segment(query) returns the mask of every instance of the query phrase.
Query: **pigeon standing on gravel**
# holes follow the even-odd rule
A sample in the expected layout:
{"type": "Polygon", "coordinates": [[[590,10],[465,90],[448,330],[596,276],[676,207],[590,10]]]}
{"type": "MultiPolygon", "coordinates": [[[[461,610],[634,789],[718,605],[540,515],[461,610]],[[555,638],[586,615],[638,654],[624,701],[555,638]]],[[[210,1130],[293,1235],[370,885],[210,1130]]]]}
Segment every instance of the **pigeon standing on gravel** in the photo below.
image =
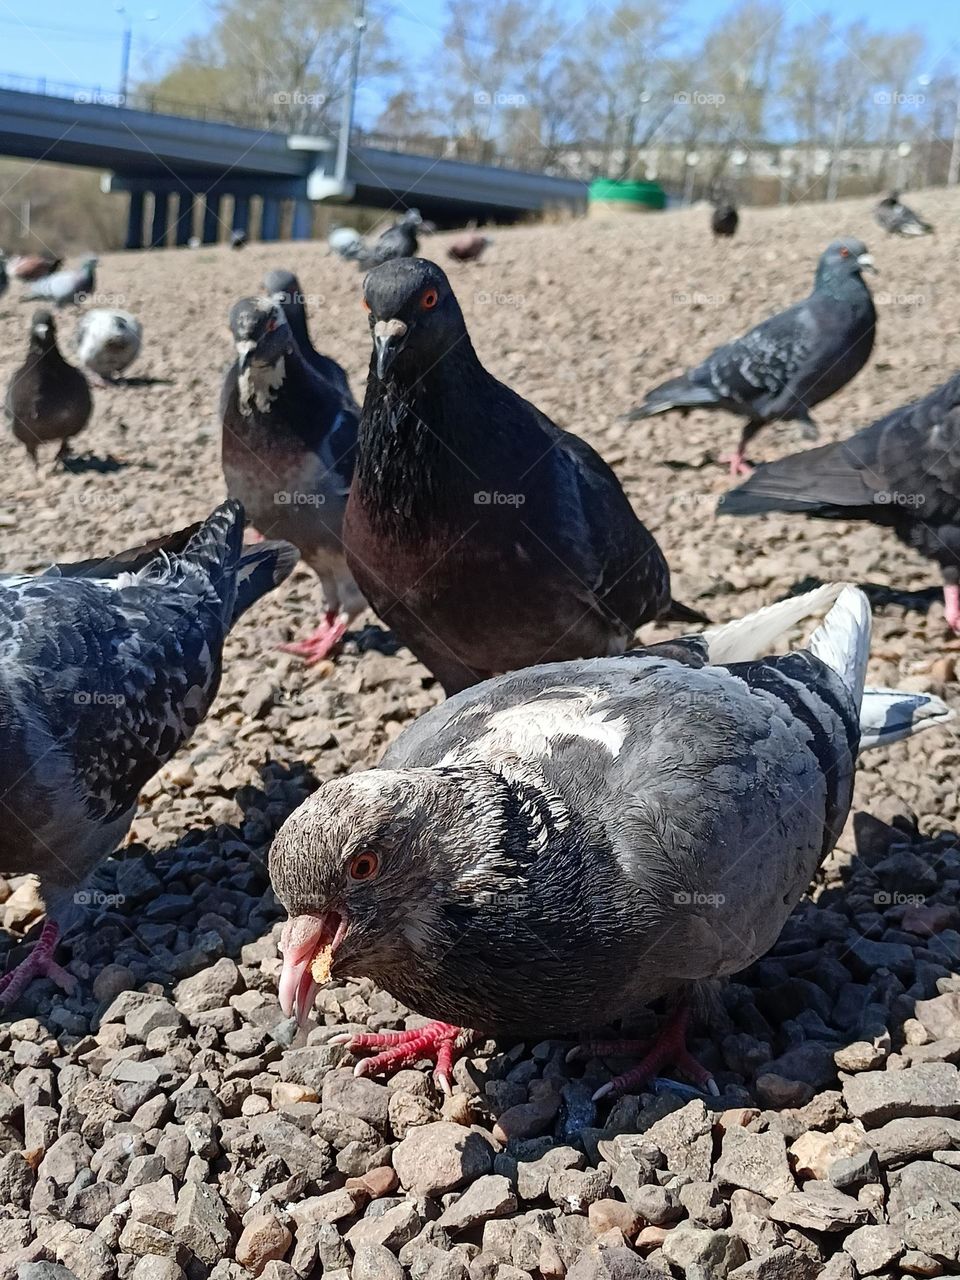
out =
{"type": "Polygon", "coordinates": [[[229,317],[238,357],[226,374],[221,396],[222,462],[228,493],[242,501],[251,522],[261,534],[291,541],[321,580],[326,612],[321,626],[306,639],[282,647],[313,664],[328,656],[340,643],[351,621],[366,607],[364,600],[345,562],[343,544],[343,517],[354,469],[359,409],[346,387],[344,372],[331,361],[340,376],[337,380],[324,378],[304,357],[278,300],[245,298],[235,304],[229,317]]]}
{"type": "Polygon", "coordinates": [[[485,251],[493,242],[492,238],[472,229],[459,236],[449,244],[447,251],[448,256],[455,261],[460,262],[478,261],[485,251]]]}
{"type": "Polygon", "coordinates": [[[759,324],[742,337],[719,348],[694,369],[649,391],[643,404],[626,416],[631,422],[673,410],[718,409],[747,418],[730,465],[731,475],[750,474],[745,455],[746,446],[763,426],[774,421],[798,421],[806,438],[815,439],[818,433],[810,414],[811,408],[843,388],[867,362],[875,341],[876,316],[873,301],[861,273],[874,265],[863,242],[849,238],[834,241],[822,255],[817,268],[813,290],[807,298],[759,324]]]}
{"type": "Polygon", "coordinates": [[[34,466],[38,465],[37,449],[42,443],[60,442],[57,460],[63,460],[70,454],[69,441],[86,426],[92,411],[91,393],[83,373],[65,360],[57,346],[56,325],[52,312],[39,308],[32,317],[28,351],[25,361],[14,373],[6,390],[5,411],[14,435],[25,446],[34,466]]]}
{"type": "Polygon", "coordinates": [[[47,300],[53,302],[58,308],[70,304],[80,304],[92,295],[95,289],[95,273],[98,260],[95,256],[89,256],[82,260],[79,268],[61,270],[34,281],[31,288],[23,294],[23,300],[47,300]]]}
{"type": "Polygon", "coordinates": [[[370,246],[365,245],[357,252],[356,259],[361,270],[368,270],[387,262],[399,259],[415,257],[419,249],[418,233],[423,227],[423,220],[419,211],[415,208],[408,210],[370,246]]]}
{"type": "Polygon", "coordinates": [[[36,947],[18,968],[0,979],[0,1006],[10,1006],[34,977],[46,975],[70,988],[74,981],[53,962],[54,948],[83,884],[129,830],[140,789],[192,734],[206,715],[219,687],[223,643],[240,614],[290,574],[298,555],[284,542],[243,549],[243,510],[232,500],[218,507],[204,523],[113,558],[53,567],[39,576],[0,576],[0,715],[5,745],[0,757],[0,793],[6,818],[0,829],[0,866],[17,874],[39,875],[49,915],[36,947]]]}
{"type": "MultiPolygon", "coordinates": [[[[556,664],[515,672],[469,690],[427,712],[390,745],[379,767],[327,782],[284,823],[270,853],[271,883],[290,917],[283,930],[280,999],[284,1012],[306,1018],[318,987],[330,977],[366,976],[432,1022],[413,1031],[342,1037],[350,1048],[383,1051],[356,1068],[362,1075],[436,1055],[438,1077],[445,1083],[462,1029],[534,1040],[577,1032],[599,1037],[616,1022],[629,1027],[650,1002],[664,996],[673,1010],[654,1047],[635,1070],[603,1087],[597,1095],[640,1088],[669,1061],[709,1089],[711,1077],[684,1048],[689,996],[697,985],[740,972],[770,948],[843,828],[850,805],[870,631],[869,604],[859,589],[832,584],[705,633],[618,657],[556,664]],[[780,657],[764,657],[785,632],[835,601],[806,648],[780,657]]],[[[877,690],[881,724],[895,717],[899,731],[870,739],[892,741],[950,715],[941,700],[877,690]],[[888,715],[901,701],[909,709],[903,717],[888,715]]],[[[608,1044],[591,1042],[590,1053],[628,1053],[629,1043],[608,1044]]]]}
{"type": "Polygon", "coordinates": [[[614,473],[585,441],[560,429],[533,405],[487,372],[473,349],[459,304],[443,271],[433,263],[416,258],[387,264],[370,273],[363,285],[374,345],[358,438],[358,459],[344,526],[347,559],[361,590],[381,617],[451,694],[491,675],[540,662],[623,652],[640,624],[658,618],[703,618],[671,601],[669,568],[654,538],[637,518],[614,473]]]}
{"type": "Polygon", "coordinates": [[[889,195],[880,200],[874,208],[874,219],[887,233],[905,236],[921,236],[933,233],[934,229],[932,225],[924,220],[901,201],[899,191],[892,191],[889,195]]]}
{"type": "Polygon", "coordinates": [[[266,294],[279,300],[302,357],[320,376],[336,385],[351,402],[355,403],[346,373],[336,361],[316,350],[311,340],[308,327],[305,296],[297,276],[291,271],[284,269],[273,269],[265,277],[263,283],[266,294]]]}
{"type": "Polygon", "coordinates": [[[9,260],[8,266],[12,277],[23,282],[31,282],[50,275],[61,267],[63,259],[34,253],[33,255],[19,255],[9,260]]]}
{"type": "Polygon", "coordinates": [[[739,214],[735,205],[728,201],[718,201],[713,207],[711,217],[711,229],[715,238],[729,238],[735,236],[739,222],[739,214]]]}
{"type": "Polygon", "coordinates": [[[328,247],[338,256],[346,260],[355,260],[362,248],[363,242],[361,234],[354,228],[335,225],[331,229],[327,236],[328,247]]]}
{"type": "Polygon", "coordinates": [[[81,316],[74,335],[74,346],[81,363],[104,384],[113,380],[133,363],[140,351],[142,342],[142,325],[130,312],[97,308],[86,312],[81,316]]]}
{"type": "Polygon", "coordinates": [[[723,496],[717,509],[720,515],[744,516],[772,512],[796,512],[827,519],[860,520],[891,528],[901,541],[937,563],[942,570],[946,621],[955,632],[960,632],[960,377],[959,373],[921,399],[897,409],[845,440],[793,455],[759,467],[745,483],[723,496]]]}

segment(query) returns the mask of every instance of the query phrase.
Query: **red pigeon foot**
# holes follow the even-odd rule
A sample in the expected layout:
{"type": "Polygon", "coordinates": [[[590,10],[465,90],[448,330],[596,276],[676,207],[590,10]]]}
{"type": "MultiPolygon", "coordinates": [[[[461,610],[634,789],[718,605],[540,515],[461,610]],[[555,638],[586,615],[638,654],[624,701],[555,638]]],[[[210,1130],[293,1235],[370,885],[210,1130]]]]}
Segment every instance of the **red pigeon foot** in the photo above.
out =
{"type": "Polygon", "coordinates": [[[945,617],[948,626],[955,632],[960,632],[960,586],[945,584],[943,588],[945,617]]]}
{"type": "Polygon", "coordinates": [[[422,1027],[402,1032],[371,1034],[345,1035],[333,1037],[329,1042],[343,1044],[352,1052],[364,1049],[382,1050],[374,1056],[360,1061],[354,1069],[355,1076],[365,1076],[393,1070],[426,1057],[435,1061],[434,1077],[448,1096],[452,1091],[451,1074],[455,1049],[464,1047],[457,1043],[463,1033],[460,1027],[439,1021],[432,1021],[422,1027]]]}
{"type": "Polygon", "coordinates": [[[729,473],[731,478],[735,478],[739,476],[749,476],[753,474],[753,468],[740,451],[720,460],[729,462],[729,473]]]}
{"type": "Polygon", "coordinates": [[[12,1006],[35,978],[48,977],[69,994],[76,988],[76,979],[62,968],[52,957],[61,933],[55,921],[48,921],[43,928],[39,939],[28,957],[0,979],[0,1009],[12,1006]]]}
{"type": "Polygon", "coordinates": [[[310,635],[303,640],[280,645],[280,650],[304,658],[306,665],[311,666],[328,657],[340,644],[346,632],[349,620],[346,615],[331,611],[326,613],[323,623],[310,635]]]}
{"type": "Polygon", "coordinates": [[[719,1097],[719,1091],[711,1073],[698,1062],[689,1051],[686,1044],[689,1010],[681,1006],[671,1014],[653,1041],[628,1041],[588,1042],[572,1051],[568,1058],[585,1054],[596,1057],[642,1055],[642,1060],[636,1067],[603,1085],[593,1096],[595,1101],[610,1094],[616,1096],[637,1091],[661,1073],[663,1067],[669,1065],[677,1066],[694,1084],[719,1097]]]}

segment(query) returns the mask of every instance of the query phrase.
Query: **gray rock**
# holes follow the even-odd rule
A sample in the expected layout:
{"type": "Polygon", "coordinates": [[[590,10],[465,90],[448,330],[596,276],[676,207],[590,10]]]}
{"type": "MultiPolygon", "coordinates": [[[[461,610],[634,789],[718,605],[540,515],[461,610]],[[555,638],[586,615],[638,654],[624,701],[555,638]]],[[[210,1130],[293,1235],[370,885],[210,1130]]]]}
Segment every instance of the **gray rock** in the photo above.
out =
{"type": "Polygon", "coordinates": [[[689,1218],[697,1225],[717,1230],[728,1225],[730,1216],[728,1206],[722,1198],[716,1182],[699,1182],[695,1181],[679,1187],[680,1202],[686,1210],[689,1218]]]}
{"type": "Polygon", "coordinates": [[[870,1148],[850,1155],[833,1161],[828,1170],[828,1178],[831,1184],[842,1190],[854,1190],[867,1183],[880,1181],[880,1163],[876,1151],[870,1148]]]}
{"type": "Polygon", "coordinates": [[[843,1081],[843,1095],[848,1109],[868,1127],[883,1124],[890,1120],[915,1117],[960,1115],[960,1073],[955,1065],[945,1063],[921,1063],[903,1071],[876,1071],[860,1073],[843,1081]]]}
{"type": "MultiPolygon", "coordinates": [[[[566,1280],[663,1280],[663,1272],[654,1269],[629,1248],[614,1247],[601,1250],[591,1249],[582,1252],[567,1272],[566,1280]]],[[[509,1280],[528,1280],[529,1273],[511,1267],[509,1280]]],[[[506,1269],[502,1265],[496,1276],[496,1280],[507,1280],[506,1269]]]]}
{"type": "Polygon", "coordinates": [[[439,1225],[454,1236],[492,1218],[498,1218],[517,1211],[517,1199],[507,1178],[496,1175],[487,1175],[479,1178],[469,1186],[455,1202],[448,1206],[439,1219],[439,1225]]]}
{"type": "Polygon", "coordinates": [[[130,1208],[130,1216],[133,1220],[140,1221],[167,1232],[172,1232],[175,1224],[177,1208],[174,1181],[170,1175],[165,1175],[155,1182],[141,1185],[134,1188],[129,1192],[130,1208]]]}
{"type": "Polygon", "coordinates": [[[728,1274],[728,1280],[815,1280],[823,1274],[817,1263],[811,1258],[800,1253],[789,1246],[784,1245],[739,1266],[728,1274]]]}
{"type": "Polygon", "coordinates": [[[0,1204],[25,1208],[29,1205],[35,1181],[35,1174],[33,1169],[24,1158],[21,1152],[15,1150],[9,1152],[0,1159],[0,1204]]]}
{"type": "Polygon", "coordinates": [[[242,988],[242,980],[236,963],[228,957],[222,957],[212,966],[204,969],[194,976],[182,980],[175,989],[174,994],[176,1006],[187,1017],[226,1006],[230,996],[242,988]]]}
{"type": "Polygon", "coordinates": [[[695,1180],[706,1181],[710,1178],[713,1151],[712,1118],[701,1101],[696,1100],[656,1121],[648,1128],[643,1136],[664,1154],[668,1168],[675,1173],[685,1173],[695,1180]]]}
{"type": "Polygon", "coordinates": [[[49,1149],[38,1167],[37,1179],[51,1178],[58,1188],[66,1190],[75,1180],[80,1171],[89,1167],[93,1152],[78,1132],[66,1132],[49,1149]]]}
{"type": "Polygon", "coordinates": [[[196,1258],[211,1265],[229,1253],[233,1243],[233,1233],[230,1228],[228,1212],[220,1197],[212,1187],[201,1182],[187,1182],[178,1195],[176,1215],[172,1234],[174,1239],[186,1246],[196,1258]]]}
{"type": "Polygon", "coordinates": [[[868,1220],[868,1210],[851,1197],[824,1183],[807,1183],[802,1192],[792,1192],[780,1197],[771,1207],[770,1216],[773,1220],[804,1229],[829,1232],[840,1231],[861,1225],[868,1220]]]}
{"type": "Polygon", "coordinates": [[[140,1258],[130,1274],[132,1280],[185,1280],[185,1274],[182,1268],[171,1258],[165,1258],[153,1255],[147,1255],[140,1258]]]}
{"type": "Polygon", "coordinates": [[[584,1170],[568,1169],[557,1172],[549,1179],[548,1192],[551,1201],[569,1213],[582,1213],[592,1204],[606,1196],[611,1184],[609,1170],[589,1168],[584,1170]]]}
{"type": "Polygon", "coordinates": [[[928,1032],[933,1040],[960,1038],[960,991],[950,991],[928,1000],[917,1001],[914,1010],[914,1016],[928,1032]]]}
{"type": "Polygon", "coordinates": [[[565,1169],[582,1169],[585,1164],[584,1154],[575,1148],[567,1146],[554,1147],[538,1159],[533,1161],[520,1160],[517,1165],[517,1190],[521,1199],[529,1202],[538,1200],[546,1196],[550,1180],[553,1175],[565,1169]]]}
{"type": "Polygon", "coordinates": [[[382,1245],[394,1253],[417,1235],[424,1223],[413,1202],[405,1201],[375,1216],[366,1216],[354,1225],[345,1235],[355,1252],[362,1246],[371,1244],[382,1245]]]}
{"type": "Polygon", "coordinates": [[[960,1119],[930,1116],[924,1116],[911,1119],[896,1119],[870,1131],[869,1140],[882,1166],[894,1165],[931,1155],[936,1150],[954,1147],[960,1148],[960,1119]]]}
{"type": "Polygon", "coordinates": [[[673,1265],[681,1267],[688,1276],[697,1268],[707,1275],[722,1280],[747,1261],[746,1248],[737,1237],[726,1231],[713,1231],[682,1223],[668,1233],[661,1247],[665,1258],[673,1265]]]}
{"type": "Polygon", "coordinates": [[[322,1090],[322,1103],[324,1110],[343,1111],[364,1121],[382,1133],[387,1132],[389,1125],[389,1107],[390,1091],[384,1086],[362,1077],[355,1077],[351,1071],[345,1072],[336,1071],[328,1074],[324,1080],[322,1090]]]}
{"type": "Polygon", "coordinates": [[[436,1196],[455,1190],[491,1171],[494,1150],[483,1135],[451,1122],[439,1121],[413,1131],[398,1144],[393,1154],[393,1165],[404,1188],[416,1195],[436,1196]]]}
{"type": "Polygon", "coordinates": [[[858,1275],[869,1275],[882,1271],[896,1262],[902,1253],[905,1246],[899,1232],[892,1227],[867,1225],[859,1228],[849,1234],[844,1240],[843,1247],[856,1264],[858,1275]]]}
{"type": "Polygon", "coordinates": [[[73,1272],[63,1265],[47,1261],[23,1262],[17,1270],[18,1280],[77,1280],[73,1272]]]}
{"type": "Polygon", "coordinates": [[[755,1133],[739,1126],[728,1128],[723,1137],[720,1157],[713,1176],[720,1184],[748,1190],[773,1200],[794,1190],[794,1180],[787,1161],[786,1144],[782,1133],[772,1130],[765,1133],[755,1133]]]}
{"type": "Polygon", "coordinates": [[[397,1259],[385,1246],[377,1244],[366,1244],[358,1247],[352,1265],[351,1280],[404,1280],[403,1269],[397,1259]]]}
{"type": "MultiPolygon", "coordinates": [[[[175,1006],[165,999],[153,998],[147,1002],[136,1006],[124,1017],[124,1025],[132,1040],[144,1043],[151,1032],[164,1028],[182,1029],[184,1025],[184,1019],[175,1006]]],[[[134,994],[129,992],[124,995],[134,994]]]]}

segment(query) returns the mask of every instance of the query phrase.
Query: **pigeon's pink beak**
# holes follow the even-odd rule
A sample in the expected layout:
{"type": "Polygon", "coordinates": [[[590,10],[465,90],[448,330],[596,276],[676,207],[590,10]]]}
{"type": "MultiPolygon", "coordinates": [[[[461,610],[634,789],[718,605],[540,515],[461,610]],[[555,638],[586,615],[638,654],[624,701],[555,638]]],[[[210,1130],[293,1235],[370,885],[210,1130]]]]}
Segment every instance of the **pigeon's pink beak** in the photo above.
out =
{"type": "Polygon", "coordinates": [[[295,1016],[301,1025],[310,1014],[319,986],[314,975],[314,960],[326,952],[327,970],[346,932],[348,923],[337,911],[329,911],[320,916],[304,915],[289,919],[284,926],[280,942],[283,964],[279,984],[279,1001],[285,1016],[295,1016]]]}

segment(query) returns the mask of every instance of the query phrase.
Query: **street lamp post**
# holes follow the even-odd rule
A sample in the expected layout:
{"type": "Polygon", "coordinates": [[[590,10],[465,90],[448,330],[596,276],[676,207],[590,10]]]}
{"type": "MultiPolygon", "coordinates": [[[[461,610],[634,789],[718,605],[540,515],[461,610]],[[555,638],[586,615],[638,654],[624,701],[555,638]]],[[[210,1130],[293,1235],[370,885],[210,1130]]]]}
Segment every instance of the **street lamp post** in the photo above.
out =
{"type": "Polygon", "coordinates": [[[346,180],[349,146],[354,116],[362,35],[366,28],[365,9],[365,0],[357,0],[357,7],[354,22],[354,32],[351,56],[350,78],[343,106],[335,167],[335,179],[342,184],[346,180]]]}
{"type": "MultiPolygon", "coordinates": [[[[125,105],[128,91],[133,29],[132,16],[124,4],[115,4],[115,12],[124,19],[121,48],[121,63],[118,100],[119,107],[125,105]]],[[[148,22],[157,20],[158,15],[154,12],[149,12],[143,15],[142,21],[148,22]]]]}

